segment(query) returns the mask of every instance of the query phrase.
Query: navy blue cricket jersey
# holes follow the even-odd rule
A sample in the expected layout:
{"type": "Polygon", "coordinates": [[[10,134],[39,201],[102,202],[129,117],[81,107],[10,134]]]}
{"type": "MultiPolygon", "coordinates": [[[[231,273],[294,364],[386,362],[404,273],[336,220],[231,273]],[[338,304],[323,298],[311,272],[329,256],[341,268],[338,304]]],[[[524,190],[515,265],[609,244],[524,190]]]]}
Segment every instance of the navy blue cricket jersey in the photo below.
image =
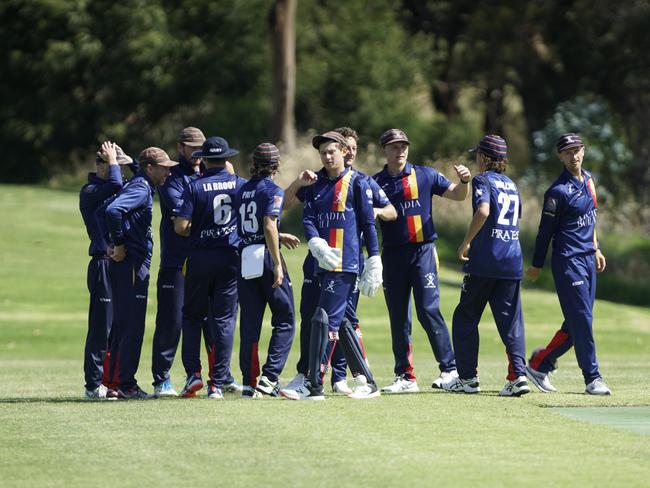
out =
{"type": "Polygon", "coordinates": [[[323,168],[318,173],[318,181],[304,190],[305,204],[303,215],[303,222],[306,238],[320,237],[326,240],[330,247],[342,249],[342,266],[333,271],[358,273],[360,268],[360,238],[363,233],[369,256],[378,255],[378,242],[374,219],[372,203],[372,191],[364,179],[354,170],[347,168],[335,179],[329,179],[323,168]]]}
{"type": "Polygon", "coordinates": [[[171,173],[166,179],[163,185],[157,189],[160,199],[161,217],[160,228],[161,262],[160,267],[165,268],[181,268],[189,253],[190,247],[190,239],[175,232],[172,218],[174,211],[182,201],[183,192],[190,182],[200,177],[189,162],[179,153],[179,165],[170,168],[171,173]]]}
{"type": "Polygon", "coordinates": [[[565,169],[554,183],[547,190],[544,197],[544,204],[533,257],[532,265],[539,268],[543,267],[549,243],[553,239],[553,253],[568,258],[575,256],[593,254],[598,248],[598,243],[596,231],[597,209],[597,200],[594,182],[592,176],[589,172],[582,170],[583,182],[575,177],[565,169]]]}
{"type": "Polygon", "coordinates": [[[122,189],[122,177],[119,165],[109,165],[109,171],[108,178],[105,180],[99,177],[94,172],[88,174],[88,182],[81,188],[79,198],[79,208],[90,240],[89,253],[90,256],[105,256],[107,251],[107,246],[106,236],[95,217],[95,212],[108,199],[122,189]]]}
{"type": "Polygon", "coordinates": [[[381,229],[384,247],[395,247],[410,243],[434,242],[437,236],[431,212],[432,199],[434,195],[441,196],[449,187],[451,183],[446,177],[434,169],[429,167],[412,165],[407,162],[402,172],[398,175],[393,177],[388,172],[387,166],[373,177],[396,209],[397,213],[397,220],[389,222],[380,220],[379,224],[381,229]]]}
{"type": "Polygon", "coordinates": [[[151,229],[154,185],[144,172],[140,172],[125,184],[123,188],[114,199],[106,208],[105,213],[106,223],[112,245],[125,245],[127,253],[126,258],[133,266],[141,280],[147,276],[150,268],[153,248],[153,242],[151,229]]]}
{"type": "Polygon", "coordinates": [[[237,220],[237,209],[234,207],[237,193],[247,180],[230,173],[224,168],[210,168],[205,171],[204,176],[190,183],[183,193],[181,206],[174,210],[175,214],[192,222],[190,234],[191,249],[212,249],[226,247],[238,247],[237,220]]]}
{"type": "Polygon", "coordinates": [[[265,238],[263,224],[265,216],[276,216],[278,229],[283,206],[284,192],[280,187],[276,185],[270,177],[254,177],[241,187],[237,195],[238,223],[238,232],[240,239],[240,248],[255,244],[265,244],[265,238]]]}
{"type": "Polygon", "coordinates": [[[517,187],[506,175],[493,171],[486,171],[474,177],[472,181],[472,205],[474,214],[481,203],[490,203],[490,213],[483,226],[471,242],[468,255],[469,260],[464,266],[464,271],[470,274],[484,277],[502,279],[521,279],[523,275],[523,261],[519,237],[519,221],[522,209],[520,197],[517,187]]]}

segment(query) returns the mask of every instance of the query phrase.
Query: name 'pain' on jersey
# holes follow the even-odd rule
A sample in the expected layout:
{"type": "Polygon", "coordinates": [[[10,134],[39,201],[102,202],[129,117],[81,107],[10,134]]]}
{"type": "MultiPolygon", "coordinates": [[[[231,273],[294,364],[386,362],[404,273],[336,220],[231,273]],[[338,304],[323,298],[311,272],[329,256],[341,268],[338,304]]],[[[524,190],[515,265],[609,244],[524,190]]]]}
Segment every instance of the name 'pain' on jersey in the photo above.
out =
{"type": "Polygon", "coordinates": [[[522,212],[522,206],[519,192],[515,184],[504,174],[489,170],[474,177],[472,181],[472,204],[474,214],[482,203],[490,204],[490,213],[484,225],[471,242],[468,255],[469,260],[464,267],[465,272],[474,275],[492,278],[509,279],[521,279],[523,275],[523,262],[521,248],[519,240],[519,222],[522,212]]]}

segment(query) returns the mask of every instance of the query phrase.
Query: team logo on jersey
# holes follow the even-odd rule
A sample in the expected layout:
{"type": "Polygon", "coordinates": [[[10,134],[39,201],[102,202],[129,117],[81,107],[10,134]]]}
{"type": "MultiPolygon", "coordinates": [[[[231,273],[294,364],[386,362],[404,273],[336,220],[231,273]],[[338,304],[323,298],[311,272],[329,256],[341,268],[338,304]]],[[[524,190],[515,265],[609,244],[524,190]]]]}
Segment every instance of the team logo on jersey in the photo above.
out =
{"type": "Polygon", "coordinates": [[[436,288],[435,281],[435,274],[432,272],[430,272],[425,274],[425,282],[426,280],[424,287],[425,288],[431,289],[436,288]]]}
{"type": "Polygon", "coordinates": [[[461,291],[462,293],[466,293],[468,292],[467,287],[467,282],[469,279],[469,275],[465,275],[463,279],[463,281],[461,285],[461,291]]]}
{"type": "Polygon", "coordinates": [[[282,200],[283,200],[281,196],[277,196],[277,195],[273,197],[273,204],[274,208],[280,208],[282,205],[282,200]]]}
{"type": "Polygon", "coordinates": [[[545,201],[543,209],[543,214],[548,215],[554,217],[557,210],[558,201],[557,199],[552,197],[548,197],[545,201]]]}
{"type": "Polygon", "coordinates": [[[475,191],[475,197],[479,197],[482,196],[482,189],[478,188],[475,191]]]}
{"type": "Polygon", "coordinates": [[[326,285],[324,289],[324,291],[332,293],[335,293],[335,281],[333,280],[329,280],[326,285]]]}

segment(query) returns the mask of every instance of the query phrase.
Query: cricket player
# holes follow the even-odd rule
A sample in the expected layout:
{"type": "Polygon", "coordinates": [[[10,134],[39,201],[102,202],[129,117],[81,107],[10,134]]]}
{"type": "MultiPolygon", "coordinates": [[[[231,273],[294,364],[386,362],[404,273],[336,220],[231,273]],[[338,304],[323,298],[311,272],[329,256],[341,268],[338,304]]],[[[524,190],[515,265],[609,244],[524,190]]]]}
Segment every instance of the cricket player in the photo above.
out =
{"type": "Polygon", "coordinates": [[[279,169],[280,153],[276,146],[269,143],[263,143],[257,146],[253,154],[252,178],[239,189],[237,199],[239,246],[241,259],[238,280],[238,295],[241,308],[240,317],[240,366],[243,377],[242,397],[246,399],[279,395],[279,377],[287,361],[295,331],[295,317],[292,284],[280,251],[280,236],[279,229],[283,203],[284,191],[272,181],[279,169]],[[263,318],[267,303],[273,316],[271,320],[272,330],[266,362],[261,370],[262,376],[258,379],[260,372],[258,348],[263,318]]]}
{"type": "Polygon", "coordinates": [[[464,238],[457,251],[459,259],[464,262],[465,275],[461,290],[460,301],[453,315],[452,335],[458,375],[451,383],[444,385],[445,389],[453,392],[478,393],[480,389],[477,368],[478,364],[479,338],[478,326],[485,307],[489,302],[500,337],[505,345],[508,359],[507,383],[500,392],[501,396],[520,396],[530,392],[526,377],[524,324],[520,296],[520,283],[523,276],[523,264],[518,223],[521,217],[522,204],[516,185],[504,174],[508,166],[507,145],[504,139],[497,135],[485,135],[470,153],[474,154],[480,173],[472,179],[472,200],[473,216],[464,238]]]}
{"type": "Polygon", "coordinates": [[[432,388],[441,388],[457,377],[456,365],[446,324],[439,308],[438,261],[435,244],[437,236],[431,212],[433,197],[437,195],[457,201],[463,201],[468,193],[468,186],[471,176],[470,171],[463,165],[453,166],[461,182],[453,183],[433,168],[413,165],[407,161],[410,142],[406,134],[401,129],[389,129],[381,136],[380,141],[386,161],[384,169],[373,177],[384,191],[397,211],[399,217],[393,222],[379,221],[382,234],[382,253],[384,293],[389,314],[396,376],[393,383],[381,389],[387,394],[419,392],[412,361],[411,289],[413,292],[418,319],[426,332],[435,357],[439,364],[440,374],[432,383],[432,388]]]}
{"type": "Polygon", "coordinates": [[[192,153],[192,157],[202,158],[206,168],[204,176],[191,182],[184,191],[181,206],[175,211],[174,228],[179,235],[190,236],[191,248],[186,267],[182,332],[182,358],[187,377],[183,393],[195,393],[204,386],[201,375],[200,350],[202,324],[210,312],[212,321],[208,323],[213,329],[214,361],[209,372],[208,398],[218,400],[223,398],[223,386],[230,378],[230,361],[232,352],[237,308],[237,275],[239,259],[238,248],[236,194],[246,181],[230,172],[227,167],[228,159],[238,154],[237,150],[230,148],[228,142],[220,137],[209,137],[203,144],[201,150],[192,153]]]}
{"type": "MultiPolygon", "coordinates": [[[[301,317],[300,332],[300,356],[297,367],[298,373],[287,386],[287,389],[295,389],[305,382],[308,366],[309,341],[311,329],[311,320],[318,304],[320,293],[320,281],[314,275],[317,266],[311,253],[308,253],[303,264],[303,283],[301,294],[300,313],[301,317]]],[[[345,358],[341,348],[331,348],[335,342],[331,342],[323,359],[323,364],[326,370],[331,360],[332,372],[331,379],[332,391],[351,395],[352,391],[347,382],[345,358]]],[[[383,191],[372,178],[357,170],[360,177],[365,178],[372,191],[374,217],[387,221],[394,220],[398,215],[383,191]]],[[[291,204],[298,201],[304,202],[306,187],[314,183],[317,179],[317,175],[311,171],[305,169],[287,189],[285,195],[291,204]]],[[[333,130],[345,137],[349,150],[345,157],[345,167],[352,167],[357,153],[358,135],[355,130],[348,127],[341,127],[333,130]]],[[[364,357],[366,355],[356,311],[359,297],[359,289],[356,285],[346,308],[346,316],[354,328],[359,340],[364,357]]]]}
{"type": "Polygon", "coordinates": [[[345,165],[345,157],[349,150],[345,137],[333,130],[313,138],[312,144],[319,152],[323,168],[318,173],[317,181],[306,189],[303,223],[310,251],[318,264],[316,274],[320,280],[320,293],[318,306],[313,316],[310,337],[308,379],[294,390],[288,388],[281,390],[281,395],[293,400],[323,400],[322,371],[322,361],[329,342],[340,340],[348,363],[355,376],[355,386],[349,397],[354,398],[370,398],[378,395],[379,391],[365,360],[357,336],[350,322],[344,317],[348,301],[357,282],[360,266],[360,238],[363,233],[369,255],[358,286],[362,293],[372,296],[381,284],[381,263],[378,253],[378,245],[372,206],[372,192],[363,178],[359,177],[358,173],[345,165]]]}
{"type": "Polygon", "coordinates": [[[549,244],[553,241],[551,268],[564,319],[563,324],[545,348],[539,349],[530,358],[527,368],[528,376],[541,392],[547,393],[557,391],[548,378],[557,359],[573,347],[586,384],[585,393],[593,395],[610,395],[611,391],[602,379],[597,362],[592,326],[596,284],[596,272],[603,272],[606,266],[606,260],[600,249],[596,231],[597,209],[597,198],[593,176],[582,168],[585,147],[579,135],[572,133],[560,135],[556,147],[558,156],[565,169],[545,193],[543,209],[534,252],[532,265],[526,270],[526,277],[533,281],[537,280],[544,264],[549,244]]]}
{"type": "Polygon", "coordinates": [[[184,291],[184,281],[183,266],[189,253],[190,241],[188,237],[177,235],[174,230],[173,217],[173,210],[180,205],[183,192],[190,182],[200,177],[200,159],[192,158],[191,154],[202,146],[205,137],[199,128],[185,127],[178,136],[178,165],[172,168],[170,175],[159,189],[161,215],[160,230],[161,258],[157,284],[157,306],[156,323],[152,347],[152,368],[154,396],[178,396],[173,387],[169,375],[180,339],[182,323],[182,310],[184,291]]]}
{"type": "Polygon", "coordinates": [[[132,159],[124,154],[115,143],[105,141],[96,156],[96,171],[88,174],[88,182],[81,188],[79,196],[79,208],[90,240],[89,253],[91,257],[87,272],[87,284],[90,295],[89,315],[84,357],[85,399],[115,399],[116,395],[103,384],[104,366],[113,319],[113,302],[110,278],[110,259],[107,253],[108,245],[95,217],[95,210],[121,189],[123,184],[120,165],[131,163],[132,159]]]}
{"type": "Polygon", "coordinates": [[[140,172],[127,183],[116,197],[106,208],[105,217],[112,247],[108,252],[115,263],[111,268],[114,297],[115,323],[119,345],[119,384],[118,397],[125,399],[142,399],[150,397],[138,385],[135,376],[139,363],[144,333],[150,268],[153,245],[151,226],[153,203],[153,196],[156,186],[162,185],[170,172],[170,168],[179,164],[170,159],[165,151],[156,147],[150,147],[141,152],[139,158],[140,172]]]}

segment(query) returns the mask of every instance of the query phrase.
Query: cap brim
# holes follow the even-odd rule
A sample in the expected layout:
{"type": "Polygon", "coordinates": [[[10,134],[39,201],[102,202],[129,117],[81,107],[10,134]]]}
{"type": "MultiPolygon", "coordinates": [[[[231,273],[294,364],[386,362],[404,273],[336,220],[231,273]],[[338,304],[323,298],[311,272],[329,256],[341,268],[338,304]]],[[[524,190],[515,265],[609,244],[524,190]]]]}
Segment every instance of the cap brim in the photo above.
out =
{"type": "Polygon", "coordinates": [[[194,151],[191,156],[195,158],[218,159],[222,159],[231,157],[239,154],[239,151],[232,149],[224,153],[218,155],[210,154],[205,154],[201,151],[194,151]]]}
{"type": "Polygon", "coordinates": [[[557,151],[559,153],[568,149],[579,147],[584,147],[584,143],[571,143],[567,145],[562,147],[562,149],[557,151]]]}
{"type": "Polygon", "coordinates": [[[203,143],[204,142],[186,141],[178,141],[182,144],[192,147],[202,147],[203,143]]]}
{"type": "Polygon", "coordinates": [[[170,160],[163,162],[155,164],[158,166],[168,167],[172,167],[177,165],[180,163],[178,162],[170,160]]]}
{"type": "Polygon", "coordinates": [[[133,159],[129,156],[125,155],[121,157],[116,158],[119,165],[127,165],[133,163],[133,159]]]}
{"type": "Polygon", "coordinates": [[[399,142],[403,142],[407,144],[408,145],[410,145],[410,141],[406,139],[402,138],[398,138],[391,140],[383,144],[383,147],[387,146],[387,145],[399,142]]]}

